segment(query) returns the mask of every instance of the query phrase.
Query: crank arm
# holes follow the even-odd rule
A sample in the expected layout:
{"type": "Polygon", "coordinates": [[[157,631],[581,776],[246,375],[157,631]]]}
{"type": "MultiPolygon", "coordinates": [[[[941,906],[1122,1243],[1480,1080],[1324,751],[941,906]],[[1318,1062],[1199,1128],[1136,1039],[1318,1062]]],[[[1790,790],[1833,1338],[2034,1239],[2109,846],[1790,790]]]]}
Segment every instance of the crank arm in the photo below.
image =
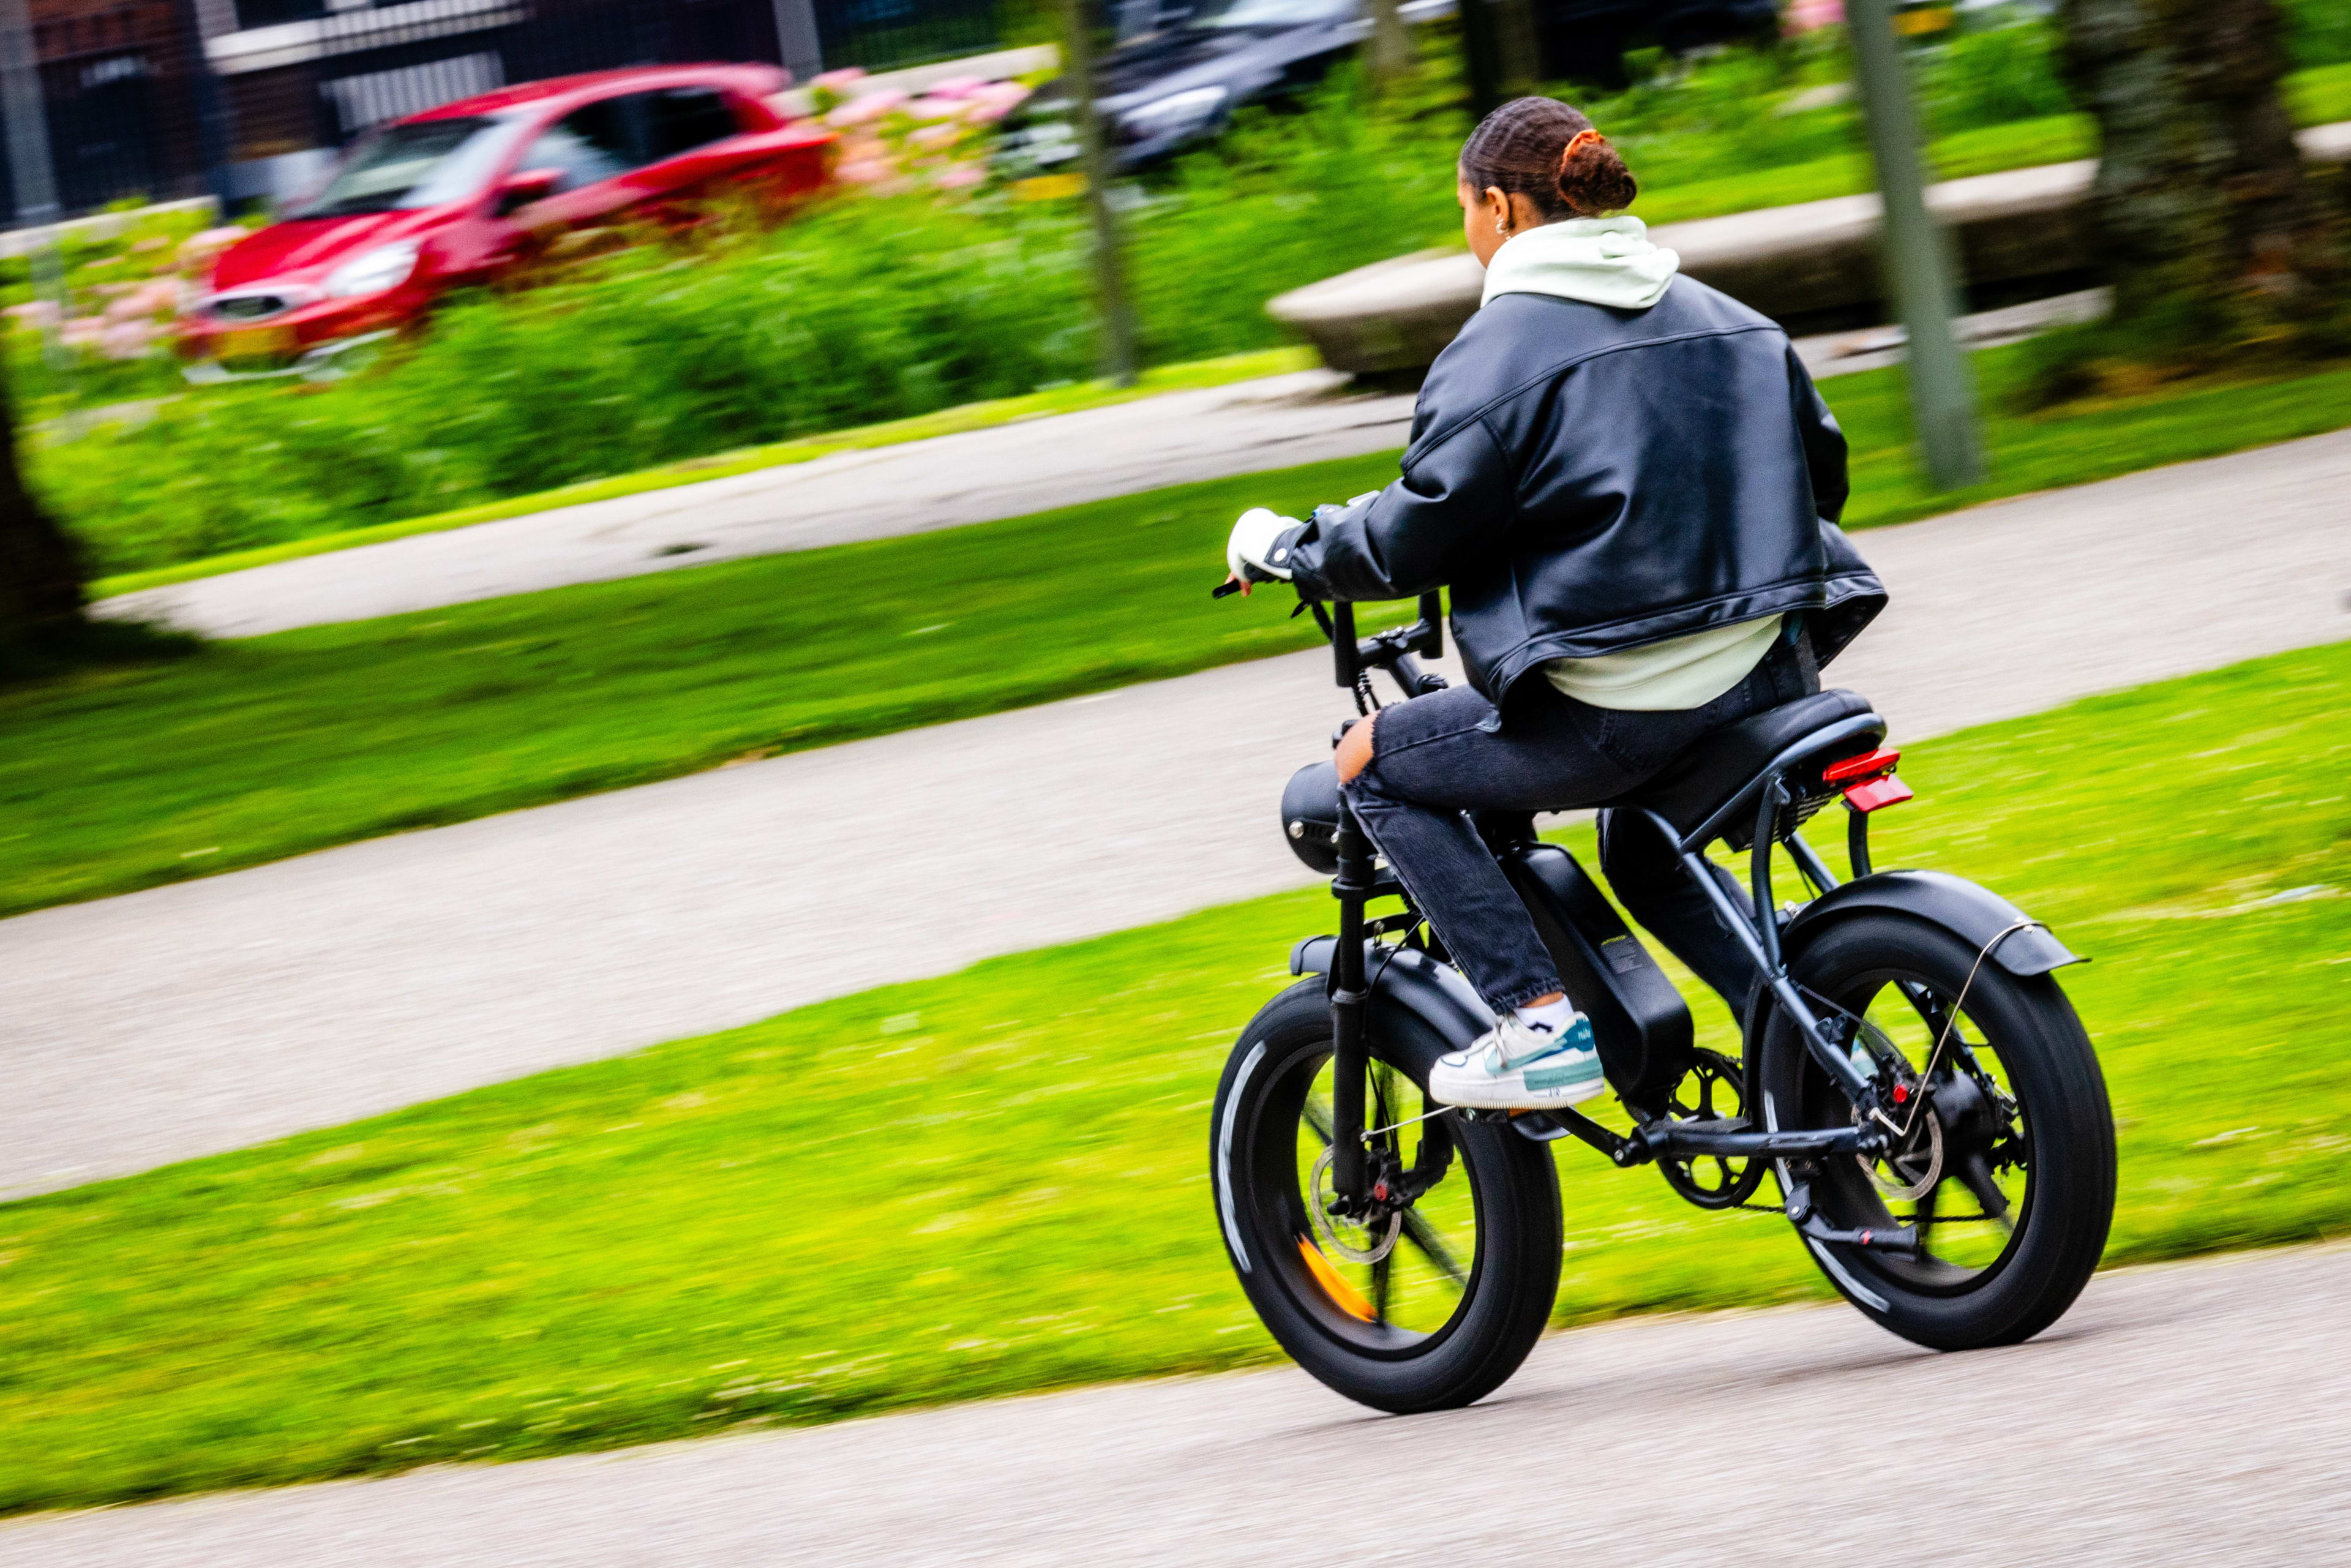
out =
{"type": "Polygon", "coordinates": [[[1604,1154],[1619,1167],[1629,1167],[1649,1162],[1656,1154],[1638,1135],[1632,1139],[1623,1138],[1569,1107],[1558,1107],[1550,1110],[1505,1113],[1511,1126],[1523,1136],[1536,1142],[1551,1142],[1571,1135],[1604,1154]]]}

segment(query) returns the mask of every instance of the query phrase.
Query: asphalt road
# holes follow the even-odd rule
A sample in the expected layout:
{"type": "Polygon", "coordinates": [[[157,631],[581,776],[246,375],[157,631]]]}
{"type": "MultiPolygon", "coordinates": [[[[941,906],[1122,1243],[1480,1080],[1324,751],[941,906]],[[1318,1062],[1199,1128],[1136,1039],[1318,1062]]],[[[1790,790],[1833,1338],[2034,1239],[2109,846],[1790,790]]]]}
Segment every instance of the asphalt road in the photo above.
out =
{"type": "MultiPolygon", "coordinates": [[[[1273,821],[1280,785],[1348,710],[1321,654],[1301,654],[714,772],[454,827],[365,842],[245,872],[0,922],[0,1196],[60,1186],[360,1116],[543,1069],[749,1021],[802,1003],[1305,883],[1273,821]]],[[[1861,547],[1893,588],[1894,606],[1831,673],[1888,714],[1896,744],[2106,690],[2351,636],[2351,431],[1860,535],[1861,547]]],[[[1231,604],[1234,615],[1281,613],[1263,599],[1231,604]]]]}
{"type": "Polygon", "coordinates": [[[1844,1307],[1624,1322],[1552,1337],[1495,1398],[1464,1411],[1395,1419],[1348,1405],[1294,1371],[1108,1386],[787,1432],[176,1502],[0,1525],[0,1564],[37,1568],[407,1568],[680,1565],[1489,1563],[1618,1561],[1650,1568],[1844,1564],[2318,1565],[2351,1556],[2351,1249],[2281,1251],[2102,1275],[2052,1333],[2019,1348],[1937,1356],[1888,1336],[1844,1307]]]}
{"type": "MultiPolygon", "coordinates": [[[[1318,371],[1188,392],[873,449],[279,563],[117,597],[98,607],[107,615],[163,618],[214,637],[240,637],[761,555],[946,528],[1195,482],[1403,447],[1407,438],[1414,397],[1350,392],[1345,377],[1318,371]]],[[[2104,308],[2101,290],[1964,318],[1960,332],[1972,346],[1990,347],[2104,308]]],[[[1900,329],[1877,329],[1805,340],[1798,346],[1820,377],[1879,367],[1902,358],[1900,329]]]]}

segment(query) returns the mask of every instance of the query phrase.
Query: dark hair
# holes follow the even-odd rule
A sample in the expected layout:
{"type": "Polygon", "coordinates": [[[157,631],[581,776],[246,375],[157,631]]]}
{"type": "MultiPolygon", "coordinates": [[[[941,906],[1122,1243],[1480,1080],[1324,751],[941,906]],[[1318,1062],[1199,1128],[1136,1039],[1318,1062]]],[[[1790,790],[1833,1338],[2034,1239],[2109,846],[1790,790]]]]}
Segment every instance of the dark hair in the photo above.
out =
{"type": "Polygon", "coordinates": [[[1522,97],[1506,103],[1484,118],[1465,142],[1458,162],[1459,177],[1478,193],[1492,187],[1526,196],[1546,221],[1596,214],[1629,206],[1637,193],[1637,183],[1615,150],[1597,133],[1588,117],[1571,106],[1546,98],[1522,97]]]}

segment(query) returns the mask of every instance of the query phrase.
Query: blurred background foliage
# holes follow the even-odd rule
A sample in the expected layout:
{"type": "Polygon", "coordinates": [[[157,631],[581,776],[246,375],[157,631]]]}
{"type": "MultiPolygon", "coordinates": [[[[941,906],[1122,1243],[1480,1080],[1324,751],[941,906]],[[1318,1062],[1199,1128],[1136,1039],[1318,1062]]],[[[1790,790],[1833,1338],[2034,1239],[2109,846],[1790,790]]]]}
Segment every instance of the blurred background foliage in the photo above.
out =
{"type": "MultiPolygon", "coordinates": [[[[35,480],[87,540],[100,576],[413,517],[662,464],[1081,381],[1094,364],[1080,216],[1072,202],[1026,202],[999,188],[962,197],[931,193],[835,198],[770,233],[713,223],[689,242],[643,245],[454,304],[374,370],[332,386],[277,383],[186,391],[162,356],[121,361],[79,352],[60,370],[21,327],[7,343],[26,408],[47,421],[33,443],[35,480]]],[[[1230,133],[1130,187],[1132,261],[1146,363],[1169,365],[1280,342],[1262,306],[1273,294],[1369,262],[1459,239],[1449,171],[1468,121],[1449,26],[1420,28],[1423,68],[1408,91],[1377,105],[1344,73],[1300,110],[1246,110],[1230,133]]],[[[1684,217],[1861,188],[1866,177],[1840,32],[1824,28],[1763,49],[1732,48],[1676,61],[1654,51],[1634,57],[1631,88],[1606,98],[1574,92],[1622,146],[1650,194],[1640,210],[1684,217]]],[[[1921,57],[1922,93],[1936,136],[1969,138],[1972,164],[2078,155],[2088,135],[2058,79],[2051,26],[2030,12],[1972,13],[1969,31],[1921,57]]],[[[2292,0],[2296,60],[2310,67],[2351,59],[2351,10],[2335,0],[2292,0]]],[[[121,267],[142,235],[77,256],[78,277],[121,267]]],[[[22,263],[0,275],[10,300],[26,298],[22,263]]]]}

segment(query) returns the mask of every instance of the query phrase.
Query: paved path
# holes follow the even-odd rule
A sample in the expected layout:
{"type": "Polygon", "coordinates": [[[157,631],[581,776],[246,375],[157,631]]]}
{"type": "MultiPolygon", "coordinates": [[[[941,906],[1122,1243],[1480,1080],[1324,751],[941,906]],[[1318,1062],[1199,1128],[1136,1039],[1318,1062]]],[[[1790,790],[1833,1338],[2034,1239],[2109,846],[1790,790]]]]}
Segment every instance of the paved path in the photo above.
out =
{"type": "MultiPolygon", "coordinates": [[[[951,528],[1188,483],[1400,448],[1407,438],[1414,398],[1349,393],[1345,378],[1317,370],[883,447],[266,566],[107,600],[101,613],[165,618],[211,636],[246,636],[760,555],[951,528]]],[[[2016,340],[2055,321],[2078,319],[2103,310],[2103,293],[2092,291],[1966,318],[1962,333],[1978,348],[2016,340]]],[[[1819,375],[1876,368],[1901,358],[1898,328],[1806,340],[1801,346],[1819,375]]]]}
{"type": "Polygon", "coordinates": [[[117,597],[100,605],[101,613],[162,618],[213,636],[250,636],[307,624],[359,620],[581,582],[610,580],[716,561],[956,527],[1186,483],[1396,448],[1405,443],[1412,397],[1345,395],[1343,377],[1318,371],[1163,396],[878,448],[302,559],[117,597]]]}
{"type": "MultiPolygon", "coordinates": [[[[1322,654],[1302,654],[715,772],[453,827],[360,843],[266,867],[0,922],[0,1195],[60,1186],[348,1119],[541,1069],[745,1022],[820,998],[959,967],[981,957],[1117,929],[1306,882],[1273,825],[1280,787],[1347,709],[1322,654]]],[[[1898,741],[2039,710],[2078,695],[2351,636],[2350,432],[1861,535],[1896,603],[1834,672],[1887,712],[1898,741]]],[[[1230,606],[1235,616],[1281,612],[1262,600],[1230,606]]]]}
{"type": "Polygon", "coordinates": [[[1493,1400],[1460,1412],[1387,1419],[1346,1404],[1294,1371],[1113,1386],[925,1412],[800,1431],[219,1497],[0,1526],[0,1564],[36,1568],[405,1568],[693,1565],[1458,1563],[1627,1562],[1648,1567],[1841,1563],[2308,1566],[2343,1562],[2351,1535],[2351,1250],[2273,1252],[2100,1276],[2053,1333],[2022,1347],[1939,1357],[1887,1336],[1845,1307],[1626,1322],[1552,1337],[1493,1400]]]}

